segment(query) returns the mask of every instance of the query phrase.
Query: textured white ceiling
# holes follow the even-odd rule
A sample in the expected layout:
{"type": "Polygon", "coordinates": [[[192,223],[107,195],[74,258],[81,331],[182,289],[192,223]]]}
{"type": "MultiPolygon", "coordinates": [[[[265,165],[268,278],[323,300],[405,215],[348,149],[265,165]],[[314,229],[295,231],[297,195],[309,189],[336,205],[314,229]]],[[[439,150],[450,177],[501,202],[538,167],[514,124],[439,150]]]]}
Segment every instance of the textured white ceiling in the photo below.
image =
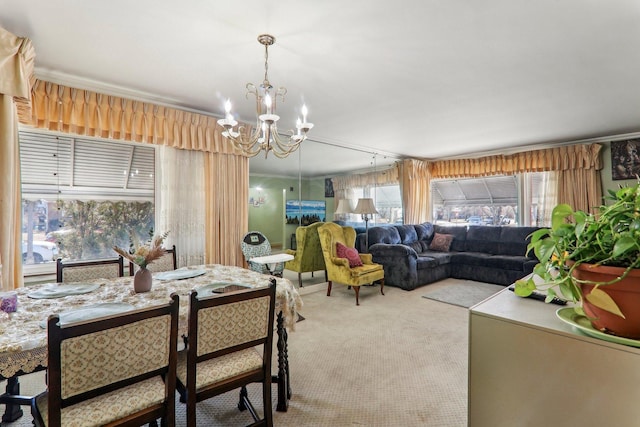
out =
{"type": "MultiPolygon", "coordinates": [[[[0,25],[17,35],[31,38],[35,46],[37,75],[52,81],[176,105],[220,116],[225,98],[232,98],[238,118],[252,123],[254,102],[245,99],[244,88],[247,82],[259,84],[263,79],[264,49],[256,40],[257,35],[266,32],[276,36],[276,44],[270,48],[269,77],[274,86],[287,86],[289,96],[279,110],[283,129],[292,128],[302,100],[308,105],[315,127],[310,135],[313,141],[381,153],[380,157],[438,158],[500,151],[537,144],[550,144],[640,131],[640,0],[400,0],[393,2],[378,0],[250,0],[231,2],[204,0],[178,1],[153,0],[0,0],[0,25]]],[[[368,154],[322,145],[306,149],[313,158],[303,165],[303,174],[332,174],[346,163],[356,170],[368,164],[368,154]]],[[[272,158],[267,161],[252,160],[253,172],[290,171],[288,162],[272,158]]]]}

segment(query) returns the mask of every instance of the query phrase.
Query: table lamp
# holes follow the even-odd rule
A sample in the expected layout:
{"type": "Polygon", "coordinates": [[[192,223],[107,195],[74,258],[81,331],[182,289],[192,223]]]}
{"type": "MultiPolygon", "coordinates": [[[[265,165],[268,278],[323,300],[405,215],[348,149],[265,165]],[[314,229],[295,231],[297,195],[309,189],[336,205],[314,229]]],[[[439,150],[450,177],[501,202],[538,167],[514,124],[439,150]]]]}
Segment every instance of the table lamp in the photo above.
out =
{"type": "Polygon", "coordinates": [[[368,253],[368,227],[369,215],[379,214],[375,207],[374,203],[372,198],[359,198],[356,207],[353,211],[353,213],[360,214],[365,222],[365,248],[368,253]]]}
{"type": "Polygon", "coordinates": [[[334,213],[334,220],[336,219],[336,215],[341,214],[349,214],[353,212],[353,207],[350,199],[339,199],[338,202],[336,209],[334,213]]]}

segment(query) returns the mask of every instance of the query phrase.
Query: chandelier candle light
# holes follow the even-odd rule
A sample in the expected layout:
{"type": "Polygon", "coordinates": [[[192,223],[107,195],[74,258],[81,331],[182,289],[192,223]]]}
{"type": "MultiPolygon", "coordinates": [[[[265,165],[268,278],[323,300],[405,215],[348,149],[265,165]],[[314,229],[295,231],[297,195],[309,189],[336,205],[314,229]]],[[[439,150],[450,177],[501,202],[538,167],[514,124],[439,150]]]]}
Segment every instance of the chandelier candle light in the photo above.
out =
{"type": "Polygon", "coordinates": [[[283,103],[287,89],[281,86],[275,91],[268,79],[268,46],[275,44],[275,37],[268,34],[258,35],[258,41],[265,46],[265,68],[264,81],[257,87],[251,83],[246,83],[247,95],[252,94],[256,97],[256,112],[257,116],[256,127],[248,138],[242,132],[243,126],[233,130],[238,123],[231,113],[231,103],[229,99],[225,103],[225,118],[216,122],[225,129],[221,134],[231,141],[234,146],[248,156],[253,157],[264,149],[266,158],[271,150],[277,158],[284,158],[294,151],[299,148],[301,142],[307,139],[307,133],[314,125],[307,121],[308,110],[305,104],[301,109],[302,119],[298,118],[296,125],[297,132],[290,130],[291,135],[283,138],[278,132],[277,123],[280,118],[276,113],[276,104],[278,96],[283,103]]]}

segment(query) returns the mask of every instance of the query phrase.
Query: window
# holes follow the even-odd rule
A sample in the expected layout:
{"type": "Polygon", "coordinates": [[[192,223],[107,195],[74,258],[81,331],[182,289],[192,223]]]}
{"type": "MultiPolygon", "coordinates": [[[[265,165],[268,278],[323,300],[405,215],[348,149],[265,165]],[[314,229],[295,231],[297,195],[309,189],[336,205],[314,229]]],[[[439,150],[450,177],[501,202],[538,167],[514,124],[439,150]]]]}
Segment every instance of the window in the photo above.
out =
{"type": "Polygon", "coordinates": [[[549,225],[550,212],[547,206],[555,204],[555,191],[550,191],[555,174],[551,172],[542,172],[513,175],[494,176],[478,178],[437,180],[432,181],[431,190],[432,211],[434,223],[470,226],[477,225],[529,225],[542,226],[549,225]]]}
{"type": "MultiPolygon", "coordinates": [[[[351,194],[353,207],[355,207],[359,198],[373,198],[378,215],[373,215],[370,219],[369,225],[373,226],[377,224],[394,223],[399,224],[403,223],[401,194],[399,185],[391,185],[372,187],[365,187],[351,188],[351,194]]],[[[348,221],[353,222],[360,222],[364,220],[358,214],[348,214],[348,221]]]]}
{"type": "Polygon", "coordinates": [[[46,133],[21,131],[19,135],[21,156],[23,229],[23,258],[25,265],[25,273],[29,274],[31,264],[52,265],[57,257],[71,260],[109,258],[116,256],[112,246],[128,247],[131,233],[135,233],[136,238],[145,239],[154,226],[155,147],[99,139],[77,138],[46,133]]]}

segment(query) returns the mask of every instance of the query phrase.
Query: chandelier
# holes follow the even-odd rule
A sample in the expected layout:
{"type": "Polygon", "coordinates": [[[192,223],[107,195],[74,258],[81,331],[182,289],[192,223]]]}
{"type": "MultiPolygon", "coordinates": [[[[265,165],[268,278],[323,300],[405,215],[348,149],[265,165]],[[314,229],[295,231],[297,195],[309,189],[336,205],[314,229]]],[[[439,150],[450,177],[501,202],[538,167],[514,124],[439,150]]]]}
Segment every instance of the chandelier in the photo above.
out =
{"type": "Polygon", "coordinates": [[[247,99],[251,93],[256,97],[256,112],[257,116],[255,128],[248,137],[245,133],[243,126],[233,129],[238,123],[231,114],[231,103],[229,99],[225,103],[225,118],[217,121],[220,126],[224,128],[222,135],[231,141],[234,146],[248,156],[252,158],[264,149],[266,159],[270,151],[278,158],[284,158],[299,148],[301,142],[307,139],[307,132],[313,127],[312,123],[307,122],[307,108],[304,104],[301,109],[302,119],[298,117],[296,125],[297,131],[290,130],[290,135],[284,136],[280,135],[277,128],[277,122],[280,118],[276,113],[276,104],[279,97],[282,103],[287,92],[285,87],[280,87],[275,91],[268,79],[268,47],[275,43],[275,37],[268,34],[258,35],[258,42],[265,46],[265,66],[264,81],[257,87],[251,83],[247,83],[246,87],[247,91],[246,95],[247,99]]]}

